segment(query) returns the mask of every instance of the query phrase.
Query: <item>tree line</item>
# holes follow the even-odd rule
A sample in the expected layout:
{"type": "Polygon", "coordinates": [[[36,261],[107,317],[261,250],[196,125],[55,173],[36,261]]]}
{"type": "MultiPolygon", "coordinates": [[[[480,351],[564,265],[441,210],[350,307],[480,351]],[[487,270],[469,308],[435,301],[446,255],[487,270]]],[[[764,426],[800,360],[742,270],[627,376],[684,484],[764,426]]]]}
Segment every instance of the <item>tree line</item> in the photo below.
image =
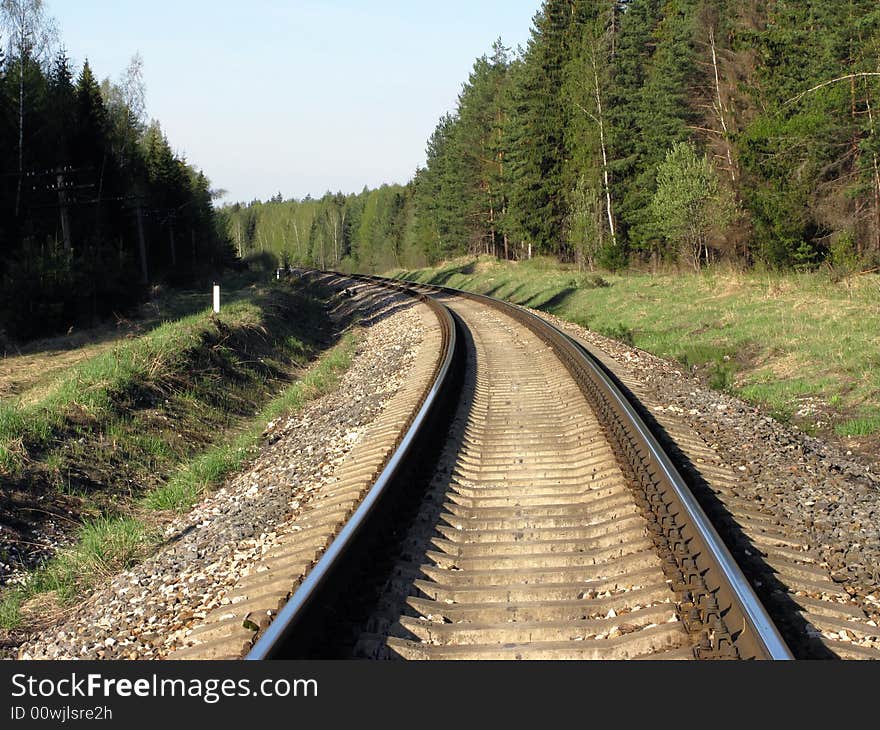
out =
{"type": "Polygon", "coordinates": [[[869,0],[546,0],[534,18],[528,45],[513,52],[499,41],[475,63],[452,111],[441,118],[427,145],[427,162],[406,185],[352,195],[328,194],[319,200],[255,202],[223,212],[243,255],[257,246],[305,263],[366,269],[431,262],[469,252],[511,258],[550,255],[588,267],[618,268],[633,262],[672,261],[695,269],[718,259],[783,268],[812,268],[824,263],[876,266],[880,251],[880,6],[869,0]],[[296,220],[295,239],[285,231],[296,220]]]}
{"type": "Polygon", "coordinates": [[[348,271],[362,270],[381,271],[399,265],[401,261],[428,263],[414,234],[414,185],[404,185],[384,185],[377,189],[365,189],[359,194],[326,193],[323,197],[285,200],[280,193],[265,202],[255,200],[247,204],[238,203],[220,208],[219,215],[239,256],[253,265],[271,266],[297,264],[348,271]]]}
{"type": "Polygon", "coordinates": [[[234,257],[216,217],[209,182],[205,175],[174,153],[158,121],[146,120],[142,60],[137,54],[118,81],[98,81],[88,61],[76,69],[58,39],[42,0],[1,0],[0,5],[0,336],[20,340],[88,324],[142,301],[153,282],[185,283],[234,257]]]}

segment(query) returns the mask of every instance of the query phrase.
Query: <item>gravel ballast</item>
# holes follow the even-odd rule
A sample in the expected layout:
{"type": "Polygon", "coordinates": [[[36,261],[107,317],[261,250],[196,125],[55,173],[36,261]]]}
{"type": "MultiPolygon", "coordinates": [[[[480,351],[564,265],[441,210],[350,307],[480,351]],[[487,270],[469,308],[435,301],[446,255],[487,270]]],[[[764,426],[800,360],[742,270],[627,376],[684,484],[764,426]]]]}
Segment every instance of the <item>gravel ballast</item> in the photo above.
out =
{"type": "MultiPolygon", "coordinates": [[[[338,391],[312,402],[296,415],[269,425],[265,449],[250,467],[169,528],[166,545],[152,558],[116,578],[76,610],[76,616],[21,646],[20,658],[161,658],[180,645],[189,628],[222,602],[224,591],[234,584],[251,563],[273,545],[278,528],[300,510],[307,485],[325,481],[398,388],[422,338],[422,320],[405,296],[382,294],[377,301],[357,303],[368,308],[365,337],[338,391]]],[[[541,312],[535,312],[589,345],[619,375],[623,372],[651,402],[657,420],[684,424],[712,454],[712,463],[733,475],[735,499],[728,506],[737,520],[736,504],[746,504],[743,522],[754,518],[751,509],[791,537],[792,553],[802,554],[804,565],[814,565],[834,591],[791,590],[793,595],[806,601],[830,601],[858,612],[865,636],[820,625],[821,637],[836,646],[851,644],[880,651],[876,628],[880,620],[880,464],[773,420],[766,413],[736,398],[707,388],[704,382],[681,366],[541,312]]]]}
{"type": "Polygon", "coordinates": [[[364,333],[351,366],[334,392],[306,404],[300,412],[267,425],[264,449],[245,470],[204,500],[188,514],[174,521],[166,531],[164,545],[152,558],[119,575],[77,607],[73,616],[21,645],[17,656],[22,659],[80,658],[85,659],[160,659],[179,646],[191,627],[224,601],[224,596],[248,567],[273,545],[278,532],[297,515],[308,498],[308,492],[327,480],[405,379],[423,335],[423,320],[408,296],[383,292],[363,295],[343,306],[360,310],[364,333]]]}
{"type": "MultiPolygon", "coordinates": [[[[788,584],[794,601],[809,611],[824,612],[822,606],[809,601],[833,602],[857,621],[854,625],[863,635],[859,636],[844,628],[807,626],[803,630],[823,639],[840,656],[847,643],[880,651],[880,501],[880,465],[836,445],[805,434],[778,421],[740,399],[708,388],[703,381],[680,365],[603,336],[544,312],[534,311],[584,343],[641,398],[662,425],[679,423],[694,434],[712,455],[711,463],[695,463],[713,491],[712,476],[720,467],[733,478],[726,490],[736,496],[726,506],[734,520],[745,524],[756,515],[782,537],[774,541],[779,553],[788,553],[811,569],[811,590],[788,584]],[[819,591],[822,580],[834,590],[819,591]]],[[[764,557],[774,552],[756,544],[748,549],[764,557]]],[[[746,538],[750,539],[749,529],[743,528],[746,538]]]]}

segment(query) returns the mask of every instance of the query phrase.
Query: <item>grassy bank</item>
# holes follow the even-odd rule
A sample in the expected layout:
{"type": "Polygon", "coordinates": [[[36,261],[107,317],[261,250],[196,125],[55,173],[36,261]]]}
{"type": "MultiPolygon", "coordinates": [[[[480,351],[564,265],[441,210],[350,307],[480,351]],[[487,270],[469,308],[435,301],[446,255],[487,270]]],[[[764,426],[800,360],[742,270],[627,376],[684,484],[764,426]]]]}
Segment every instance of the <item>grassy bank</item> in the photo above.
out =
{"type": "Polygon", "coordinates": [[[266,423],[282,415],[296,412],[309,401],[333,390],[350,364],[358,339],[354,333],[348,333],[297,380],[283,389],[263,407],[257,415],[240,424],[235,433],[178,466],[165,483],[146,493],[142,499],[114,513],[84,520],[71,544],[31,574],[23,584],[6,589],[0,597],[0,629],[11,630],[21,627],[29,618],[29,613],[63,608],[109,577],[132,566],[155,549],[162,538],[155,519],[149,512],[183,512],[189,509],[211,488],[220,484],[256,452],[266,423]]]}
{"type": "Polygon", "coordinates": [[[119,342],[110,350],[75,365],[46,386],[41,398],[33,402],[4,400],[0,405],[0,479],[18,479],[41,464],[53,471],[64,471],[79,454],[71,444],[96,440],[102,451],[111,451],[148,474],[187,450],[193,436],[203,443],[210,433],[186,433],[188,424],[195,431],[232,423],[236,417],[249,415],[264,397],[270,382],[285,379],[290,368],[304,365],[320,345],[326,325],[320,296],[314,292],[248,286],[246,295],[224,306],[221,314],[215,316],[209,309],[162,325],[142,337],[119,342]]]}
{"type": "Polygon", "coordinates": [[[704,375],[712,387],[730,392],[766,409],[776,418],[814,433],[874,443],[880,431],[880,280],[874,273],[835,283],[827,274],[742,273],[714,270],[699,274],[687,273],[602,275],[581,272],[543,259],[519,263],[505,263],[485,258],[454,261],[432,270],[394,271],[391,275],[422,282],[438,283],[487,294],[546,311],[681,364],[704,375]]]}
{"type": "Polygon", "coordinates": [[[150,509],[183,512],[191,508],[209,487],[222,482],[224,478],[238,469],[258,445],[266,424],[282,415],[297,412],[307,402],[333,390],[350,364],[358,340],[353,333],[348,333],[341,342],[328,352],[301,378],[268,403],[257,416],[244,425],[230,440],[212,447],[194,459],[182,465],[171,476],[166,483],[147,494],[144,503],[150,509]]]}
{"type": "MultiPolygon", "coordinates": [[[[24,585],[7,589],[0,606],[0,627],[10,629],[27,620],[28,606],[48,594],[54,606],[68,604],[103,578],[141,558],[155,546],[163,513],[186,510],[209,488],[240,467],[253,452],[268,421],[333,388],[350,361],[355,341],[351,334],[336,342],[326,314],[330,293],[322,288],[271,284],[245,286],[230,295],[219,317],[206,310],[162,325],[143,337],[122,341],[111,350],[85,360],[48,385],[41,398],[33,402],[4,402],[0,417],[0,518],[26,540],[28,530],[40,525],[38,514],[66,522],[69,546],[29,576],[24,585]]],[[[1,548],[10,549],[9,534],[1,548]]]]}

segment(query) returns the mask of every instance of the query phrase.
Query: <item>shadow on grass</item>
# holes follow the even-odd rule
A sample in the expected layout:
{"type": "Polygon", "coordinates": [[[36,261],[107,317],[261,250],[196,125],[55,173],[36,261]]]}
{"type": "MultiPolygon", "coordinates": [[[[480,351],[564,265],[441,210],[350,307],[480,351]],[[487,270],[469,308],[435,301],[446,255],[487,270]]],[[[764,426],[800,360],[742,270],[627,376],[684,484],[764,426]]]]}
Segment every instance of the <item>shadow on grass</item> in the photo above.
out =
{"type": "MultiPolygon", "coordinates": [[[[339,339],[352,324],[357,323],[365,327],[370,327],[398,313],[411,308],[416,304],[416,300],[408,297],[389,306],[388,301],[389,292],[378,289],[368,289],[360,289],[355,298],[347,299],[335,308],[333,313],[337,326],[335,330],[335,339],[339,339]]],[[[314,282],[319,282],[338,293],[342,293],[351,287],[351,279],[344,277],[335,277],[331,276],[324,279],[315,278],[314,282]]]]}
{"type": "Polygon", "coordinates": [[[458,274],[469,276],[475,273],[475,262],[468,263],[439,271],[430,278],[425,283],[443,286],[453,277],[458,274]]]}
{"type": "Polygon", "coordinates": [[[482,293],[487,296],[498,298],[516,304],[523,304],[523,298],[518,296],[523,288],[522,283],[510,289],[505,291],[506,288],[510,286],[510,282],[506,282],[495,285],[482,293]]]}
{"type": "Polygon", "coordinates": [[[531,308],[537,309],[555,314],[559,312],[572,296],[578,291],[577,288],[567,287],[553,294],[552,292],[543,292],[535,295],[524,303],[531,308]]]}
{"type": "MultiPolygon", "coordinates": [[[[258,325],[231,326],[225,319],[205,319],[198,341],[182,350],[160,353],[156,361],[166,364],[154,372],[138,373],[107,391],[108,405],[93,414],[74,407],[63,411],[57,422],[50,422],[47,435],[24,432],[20,439],[27,456],[21,468],[9,474],[0,473],[0,522],[11,528],[0,536],[0,555],[9,555],[3,562],[34,568],[45,556],[39,531],[67,534],[82,514],[100,513],[112,515],[160,483],[179,464],[230,435],[243,419],[254,417],[275,391],[295,381],[306,367],[340,340],[348,323],[358,315],[351,313],[348,322],[331,325],[326,312],[333,292],[318,282],[300,288],[268,287],[249,292],[254,306],[263,314],[258,325]]],[[[0,564],[0,584],[4,579],[6,566],[0,564]]]]}
{"type": "MultiPolygon", "coordinates": [[[[174,321],[209,310],[212,305],[212,290],[208,286],[203,290],[183,289],[165,293],[156,299],[141,303],[128,311],[118,313],[97,323],[93,327],[72,329],[68,334],[44,337],[21,343],[13,343],[7,352],[0,351],[0,355],[36,355],[76,350],[85,347],[97,346],[134,337],[142,337],[170,321],[174,321]]],[[[227,305],[248,297],[247,283],[235,282],[235,285],[222,289],[223,303],[227,305]]]]}

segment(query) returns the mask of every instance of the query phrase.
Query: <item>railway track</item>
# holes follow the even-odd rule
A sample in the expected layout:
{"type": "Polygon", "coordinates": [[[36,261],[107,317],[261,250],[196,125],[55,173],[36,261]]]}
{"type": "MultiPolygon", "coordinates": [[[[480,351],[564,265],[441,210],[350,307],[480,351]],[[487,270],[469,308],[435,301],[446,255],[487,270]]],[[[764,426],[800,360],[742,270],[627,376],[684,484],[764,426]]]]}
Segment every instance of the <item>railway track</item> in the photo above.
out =
{"type": "Polygon", "coordinates": [[[358,288],[400,287],[430,306],[443,334],[432,372],[402,429],[386,428],[387,453],[310,568],[272,622],[262,621],[248,659],[360,656],[374,658],[684,658],[785,659],[792,656],[757,597],[677,471],[634,409],[587,351],[548,323],[517,307],[479,296],[437,288],[416,290],[396,283],[359,276],[358,288]]]}

